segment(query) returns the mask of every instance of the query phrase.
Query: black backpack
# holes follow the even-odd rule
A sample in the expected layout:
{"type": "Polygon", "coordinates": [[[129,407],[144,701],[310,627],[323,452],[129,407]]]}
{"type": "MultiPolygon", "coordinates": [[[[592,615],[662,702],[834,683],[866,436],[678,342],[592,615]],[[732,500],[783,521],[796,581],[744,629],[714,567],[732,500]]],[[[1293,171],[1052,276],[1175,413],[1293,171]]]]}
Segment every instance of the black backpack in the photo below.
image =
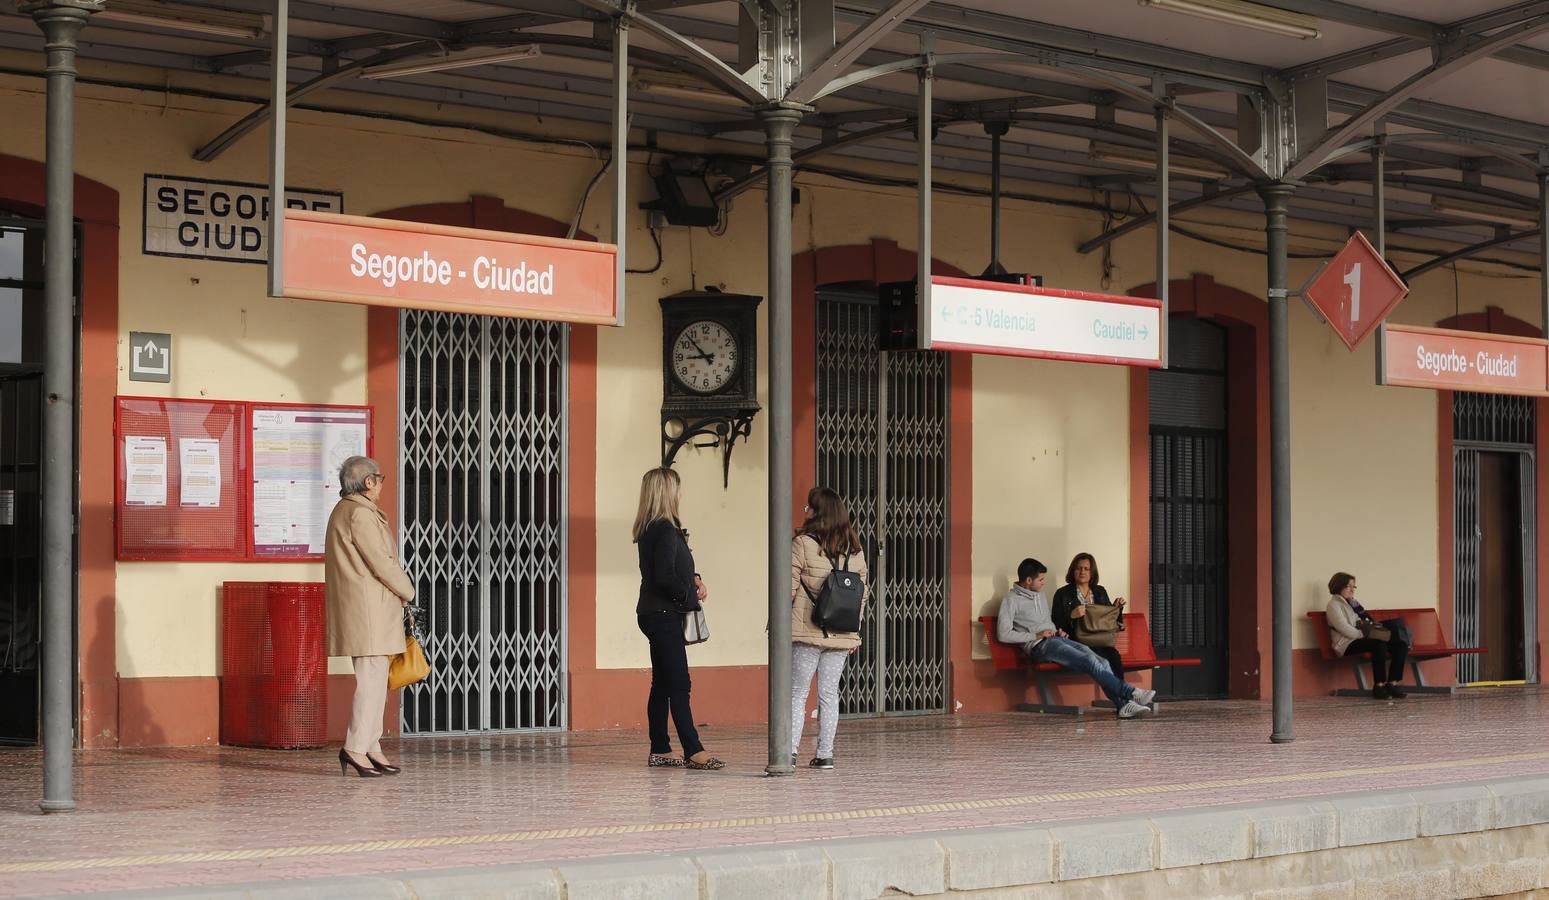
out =
{"type": "Polygon", "coordinates": [[[824,637],[831,637],[830,632],[859,632],[865,592],[864,583],[858,574],[848,570],[849,555],[845,555],[842,567],[836,557],[829,557],[833,569],[826,577],[819,592],[815,597],[808,591],[813,602],[812,613],[812,623],[824,631],[824,637]]]}

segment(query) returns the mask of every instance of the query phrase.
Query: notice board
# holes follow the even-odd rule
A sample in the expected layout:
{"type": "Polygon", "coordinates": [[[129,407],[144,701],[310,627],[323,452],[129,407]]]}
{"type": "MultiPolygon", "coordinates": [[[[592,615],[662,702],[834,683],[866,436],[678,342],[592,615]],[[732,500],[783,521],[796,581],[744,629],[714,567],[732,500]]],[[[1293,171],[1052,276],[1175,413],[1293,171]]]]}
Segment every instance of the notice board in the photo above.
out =
{"type": "Polygon", "coordinates": [[[223,401],[119,398],[116,417],[117,485],[115,528],[119,560],[237,560],[246,558],[248,491],[244,482],[247,471],[244,404],[223,401]]]}
{"type": "Polygon", "coordinates": [[[341,464],[351,456],[371,454],[371,410],[363,407],[251,405],[250,430],[253,464],[251,481],[253,497],[252,544],[254,558],[322,558],[327,520],[340,499],[338,477],[341,464]]]}
{"type": "Polygon", "coordinates": [[[115,501],[115,541],[119,560],[234,561],[321,560],[327,519],[339,499],[338,470],[345,458],[372,453],[371,409],[357,406],[270,404],[252,402],[120,397],[115,418],[117,489],[115,501]]]}

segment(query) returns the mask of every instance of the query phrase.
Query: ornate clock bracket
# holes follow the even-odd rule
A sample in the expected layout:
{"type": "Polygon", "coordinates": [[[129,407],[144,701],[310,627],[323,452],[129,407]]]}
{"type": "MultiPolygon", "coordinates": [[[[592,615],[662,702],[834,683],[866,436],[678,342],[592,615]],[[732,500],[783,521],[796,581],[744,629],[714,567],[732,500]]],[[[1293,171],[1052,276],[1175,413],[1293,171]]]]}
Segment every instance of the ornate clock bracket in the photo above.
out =
{"type": "Polygon", "coordinates": [[[685,446],[700,448],[719,447],[722,455],[723,473],[723,489],[729,486],[729,468],[732,451],[739,436],[745,442],[751,431],[752,421],[758,411],[756,407],[751,409],[733,410],[709,414],[662,412],[662,466],[671,467],[678,451],[685,446]]]}

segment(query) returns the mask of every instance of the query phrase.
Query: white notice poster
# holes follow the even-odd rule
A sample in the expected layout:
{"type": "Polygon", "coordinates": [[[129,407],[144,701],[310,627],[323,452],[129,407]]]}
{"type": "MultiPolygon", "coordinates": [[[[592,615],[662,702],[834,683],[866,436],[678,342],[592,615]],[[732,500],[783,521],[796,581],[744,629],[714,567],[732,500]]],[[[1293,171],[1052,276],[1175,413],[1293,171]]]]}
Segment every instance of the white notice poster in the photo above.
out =
{"type": "Polygon", "coordinates": [[[219,507],[221,494],[220,445],[219,439],[195,438],[181,438],[179,442],[180,486],[180,505],[184,507],[212,508],[219,507]]]}
{"type": "Polygon", "coordinates": [[[167,455],[166,438],[158,436],[125,436],[124,441],[124,502],[126,506],[165,506],[167,490],[167,455]]]}
{"type": "Polygon", "coordinates": [[[367,454],[370,431],[370,411],[363,409],[334,408],[254,408],[252,415],[253,441],[253,543],[255,557],[319,556],[323,555],[327,520],[339,500],[338,472],[342,463],[351,456],[367,454]]]}

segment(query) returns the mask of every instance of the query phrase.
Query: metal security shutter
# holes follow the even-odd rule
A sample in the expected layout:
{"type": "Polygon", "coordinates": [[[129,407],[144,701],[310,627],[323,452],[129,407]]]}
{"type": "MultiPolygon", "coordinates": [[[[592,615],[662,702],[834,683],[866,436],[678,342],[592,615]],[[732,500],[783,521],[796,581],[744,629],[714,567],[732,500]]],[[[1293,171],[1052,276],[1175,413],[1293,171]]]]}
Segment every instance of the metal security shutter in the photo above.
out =
{"type": "Polygon", "coordinates": [[[1159,690],[1170,697],[1217,697],[1226,695],[1229,605],[1226,548],[1226,333],[1219,327],[1197,319],[1178,318],[1169,323],[1170,370],[1152,372],[1149,380],[1151,518],[1150,625],[1159,658],[1198,657],[1203,661],[1198,669],[1160,669],[1153,675],[1159,690]]]}
{"type": "Polygon", "coordinates": [[[443,734],[564,728],[565,722],[565,488],[567,327],[560,324],[503,318],[406,311],[401,314],[402,401],[400,426],[402,543],[405,566],[417,583],[433,673],[424,681],[405,689],[401,719],[405,734],[443,734]]]}
{"type": "Polygon", "coordinates": [[[873,595],[863,623],[862,648],[850,659],[840,686],[841,711],[847,715],[911,714],[945,711],[948,702],[947,663],[947,544],[946,540],[948,383],[945,354],[879,352],[878,313],[874,290],[822,290],[817,301],[817,478],[844,496],[873,566],[873,595]]]}
{"type": "MultiPolygon", "coordinates": [[[[1480,470],[1482,453],[1508,453],[1517,457],[1521,518],[1522,582],[1524,625],[1530,648],[1536,645],[1537,622],[1536,577],[1536,400],[1527,397],[1463,392],[1453,393],[1454,485],[1454,646],[1475,647],[1481,642],[1481,549],[1482,543],[1480,470]]],[[[1469,683],[1480,679],[1481,659],[1475,654],[1454,656],[1458,683],[1469,683]]],[[[1526,680],[1537,682],[1536,652],[1525,653],[1526,680]]],[[[1505,649],[1491,647],[1492,654],[1505,649]]]]}

